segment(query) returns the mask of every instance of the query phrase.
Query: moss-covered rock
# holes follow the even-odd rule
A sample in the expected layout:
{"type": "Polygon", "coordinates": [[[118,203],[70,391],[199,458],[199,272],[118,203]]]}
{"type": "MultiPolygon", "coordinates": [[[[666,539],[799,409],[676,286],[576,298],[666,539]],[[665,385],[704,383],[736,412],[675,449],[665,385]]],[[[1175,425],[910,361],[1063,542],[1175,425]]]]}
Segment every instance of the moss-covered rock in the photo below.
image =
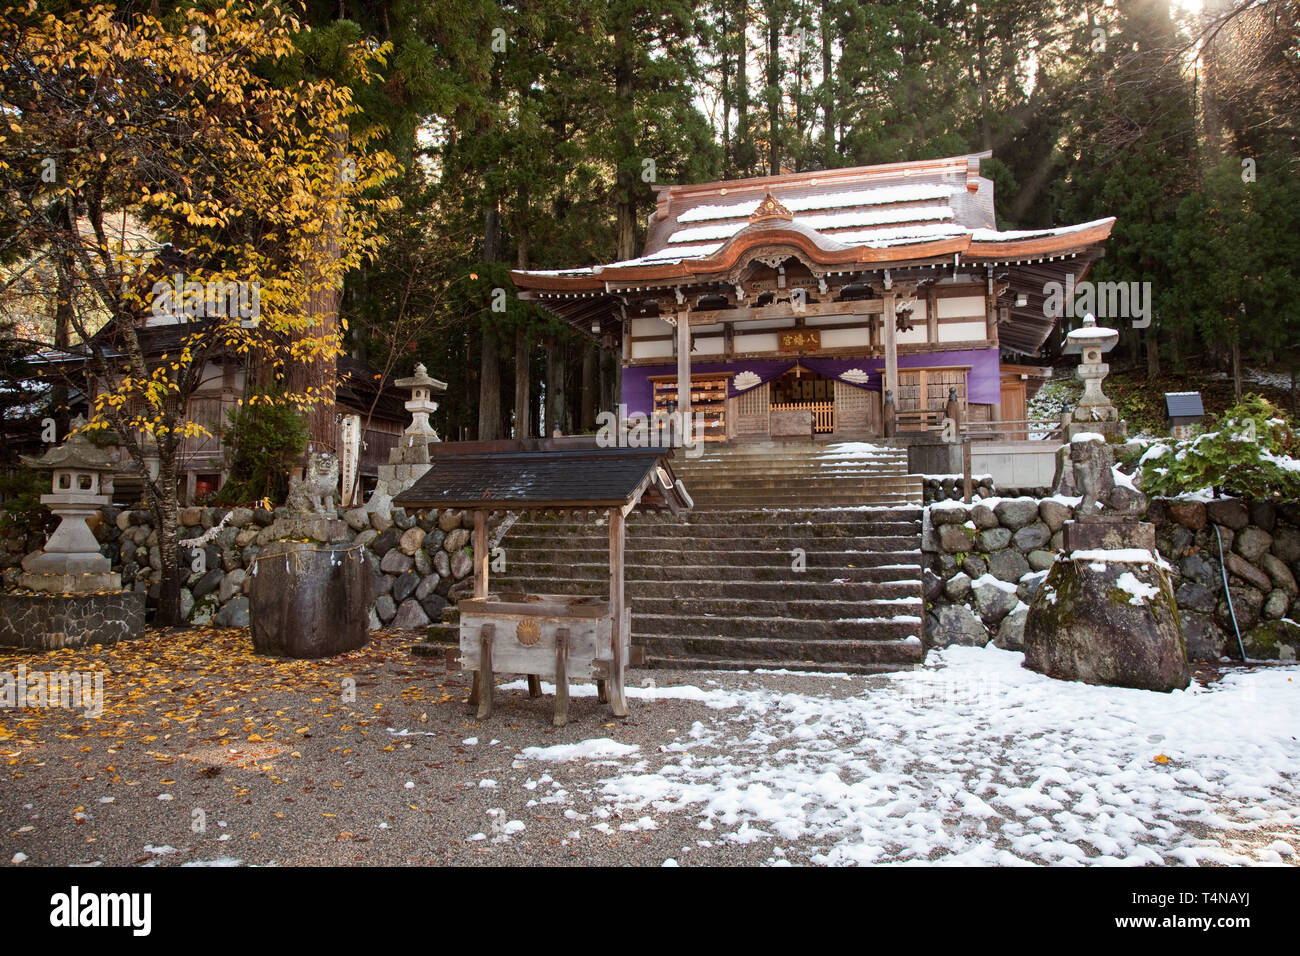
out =
{"type": "Polygon", "coordinates": [[[1190,679],[1180,620],[1168,576],[1157,564],[1082,561],[1058,560],[1033,598],[1024,627],[1025,666],[1059,679],[1163,691],[1186,687],[1190,679]]]}
{"type": "Polygon", "coordinates": [[[1243,635],[1243,641],[1248,657],[1259,660],[1296,660],[1300,649],[1300,625],[1289,619],[1262,622],[1243,635]]]}

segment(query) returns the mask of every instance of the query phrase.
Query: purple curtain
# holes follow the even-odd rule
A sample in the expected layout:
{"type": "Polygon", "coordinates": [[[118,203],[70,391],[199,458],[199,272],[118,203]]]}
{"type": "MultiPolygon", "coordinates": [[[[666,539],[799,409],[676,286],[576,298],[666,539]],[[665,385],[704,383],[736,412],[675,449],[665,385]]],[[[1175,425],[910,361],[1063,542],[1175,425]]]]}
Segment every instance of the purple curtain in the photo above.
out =
{"type": "MultiPolygon", "coordinates": [[[[851,382],[845,383],[870,391],[881,392],[884,358],[825,358],[793,356],[779,359],[692,363],[692,373],[733,372],[751,371],[759,376],[759,384],[769,382],[799,364],[822,376],[838,379],[846,372],[855,367],[871,374],[866,384],[851,382]]],[[[967,381],[968,401],[977,404],[999,404],[1001,400],[999,352],[995,349],[948,351],[899,355],[899,368],[959,366],[970,366],[967,381]]],[[[623,369],[622,397],[629,414],[649,414],[653,409],[653,389],[649,379],[653,376],[676,375],[676,363],[657,366],[636,366],[623,369]]],[[[741,393],[729,385],[728,394],[734,396],[741,393]]]]}

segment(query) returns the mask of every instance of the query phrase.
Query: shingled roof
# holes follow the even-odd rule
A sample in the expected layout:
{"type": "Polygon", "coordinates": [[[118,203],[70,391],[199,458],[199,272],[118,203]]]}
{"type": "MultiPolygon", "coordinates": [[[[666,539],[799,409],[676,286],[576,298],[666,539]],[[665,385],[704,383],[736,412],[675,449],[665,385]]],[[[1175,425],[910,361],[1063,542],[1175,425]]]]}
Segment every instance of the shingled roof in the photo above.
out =
{"type": "Polygon", "coordinates": [[[408,508],[453,508],[507,510],[545,510],[621,508],[638,503],[647,508],[667,508],[675,512],[689,510],[692,502],[674,477],[667,461],[671,448],[600,448],[584,443],[557,448],[555,442],[522,442],[464,443],[466,450],[457,452],[457,443],[431,443],[432,468],[409,489],[396,496],[393,503],[408,508]],[[518,446],[501,450],[483,449],[510,445],[518,446]]]}

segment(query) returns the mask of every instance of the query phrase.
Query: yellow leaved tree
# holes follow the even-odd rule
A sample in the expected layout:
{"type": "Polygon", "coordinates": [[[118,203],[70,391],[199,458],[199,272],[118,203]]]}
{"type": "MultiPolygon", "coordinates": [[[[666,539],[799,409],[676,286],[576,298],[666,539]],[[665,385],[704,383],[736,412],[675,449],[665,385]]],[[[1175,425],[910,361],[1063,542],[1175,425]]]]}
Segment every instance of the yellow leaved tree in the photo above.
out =
{"type": "MultiPolygon", "coordinates": [[[[276,6],[226,2],[153,17],[136,6],[74,6],[54,16],[33,4],[0,12],[0,255],[5,263],[0,306],[8,312],[44,301],[52,321],[26,323],[27,328],[47,328],[49,367],[82,367],[91,378],[93,416],[86,428],[113,433],[142,477],[146,502],[156,519],[161,565],[158,624],[177,622],[180,590],[178,461],[185,440],[207,431],[188,417],[190,397],[219,362],[237,361],[264,385],[251,399],[306,409],[333,399],[332,390],[304,384],[294,371],[341,354],[337,326],[321,323],[311,299],[336,291],[345,273],[375,253],[379,243],[374,223],[387,206],[375,193],[396,167],[391,156],[346,133],[356,107],[347,88],[331,81],[304,79],[292,67],[303,25],[276,6]]],[[[354,50],[353,74],[364,81],[386,51],[383,47],[354,50]]]]}

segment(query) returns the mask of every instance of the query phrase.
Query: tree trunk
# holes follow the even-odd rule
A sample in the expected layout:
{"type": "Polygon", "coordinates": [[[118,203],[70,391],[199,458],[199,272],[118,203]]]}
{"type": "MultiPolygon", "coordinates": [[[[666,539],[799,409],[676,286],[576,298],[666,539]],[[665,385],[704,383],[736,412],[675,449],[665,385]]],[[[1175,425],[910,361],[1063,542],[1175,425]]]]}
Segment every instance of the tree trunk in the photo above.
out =
{"type": "Polygon", "coordinates": [[[171,439],[159,443],[159,469],[156,491],[152,493],[152,509],[158,531],[158,543],[160,563],[159,593],[155,624],[160,627],[173,627],[184,623],[180,618],[180,571],[178,564],[179,496],[177,461],[179,449],[171,439]]]}
{"type": "MultiPolygon", "coordinates": [[[[336,408],[337,365],[335,357],[323,358],[318,356],[307,360],[292,361],[286,365],[286,381],[290,393],[310,393],[313,402],[306,412],[310,445],[317,450],[337,451],[336,408]]],[[[339,331],[339,311],[342,289],[341,279],[334,276],[332,270],[327,267],[315,270],[308,278],[311,286],[306,305],[309,324],[299,335],[300,339],[337,336],[339,331]]],[[[338,260],[340,222],[335,218],[325,218],[315,240],[314,256],[327,261],[338,260]]],[[[340,170],[347,150],[347,129],[339,128],[332,133],[333,167],[340,170]]]]}
{"type": "Polygon", "coordinates": [[[580,431],[585,432],[592,430],[595,426],[596,384],[598,351],[595,342],[584,342],[582,353],[580,415],[580,431]]]}
{"type": "Polygon", "coordinates": [[[489,319],[485,318],[482,324],[482,339],[479,396],[478,440],[493,440],[502,438],[501,425],[501,382],[498,346],[489,319]]]}
{"type": "Polygon", "coordinates": [[[768,55],[766,67],[768,113],[769,155],[768,159],[769,175],[780,175],[779,122],[781,97],[779,85],[780,81],[780,39],[781,19],[775,5],[770,5],[768,11],[768,55]]]}
{"type": "Polygon", "coordinates": [[[1240,342],[1238,335],[1234,335],[1231,344],[1231,364],[1235,398],[1239,401],[1242,396],[1243,387],[1240,342]]]}
{"type": "Polygon", "coordinates": [[[551,337],[547,344],[547,370],[544,437],[552,437],[557,429],[563,431],[565,365],[563,341],[557,337],[551,337]]]}
{"type": "Polygon", "coordinates": [[[737,34],[739,46],[737,57],[736,88],[737,127],[735,145],[736,171],[738,176],[743,177],[749,173],[753,162],[751,134],[748,115],[749,96],[747,75],[748,31],[748,0],[740,0],[738,14],[738,23],[737,34]]]}
{"type": "Polygon", "coordinates": [[[531,337],[526,327],[522,325],[515,330],[515,358],[514,437],[518,439],[530,437],[529,405],[531,386],[531,337]]]}
{"type": "Polygon", "coordinates": [[[1161,366],[1159,348],[1159,342],[1156,325],[1153,321],[1148,327],[1146,334],[1147,368],[1148,377],[1154,378],[1161,374],[1161,366]]]}
{"type": "Polygon", "coordinates": [[[832,168],[836,165],[837,146],[835,137],[836,121],[834,72],[831,24],[831,13],[829,7],[829,0],[823,0],[820,20],[822,75],[823,149],[822,161],[825,168],[832,168]]]}
{"type": "Polygon", "coordinates": [[[635,161],[634,152],[635,146],[632,129],[634,107],[633,96],[633,78],[634,66],[628,40],[628,28],[624,27],[617,33],[615,47],[615,92],[617,115],[615,119],[617,132],[618,164],[617,244],[619,261],[636,257],[636,243],[635,172],[629,165],[635,161]]]}

